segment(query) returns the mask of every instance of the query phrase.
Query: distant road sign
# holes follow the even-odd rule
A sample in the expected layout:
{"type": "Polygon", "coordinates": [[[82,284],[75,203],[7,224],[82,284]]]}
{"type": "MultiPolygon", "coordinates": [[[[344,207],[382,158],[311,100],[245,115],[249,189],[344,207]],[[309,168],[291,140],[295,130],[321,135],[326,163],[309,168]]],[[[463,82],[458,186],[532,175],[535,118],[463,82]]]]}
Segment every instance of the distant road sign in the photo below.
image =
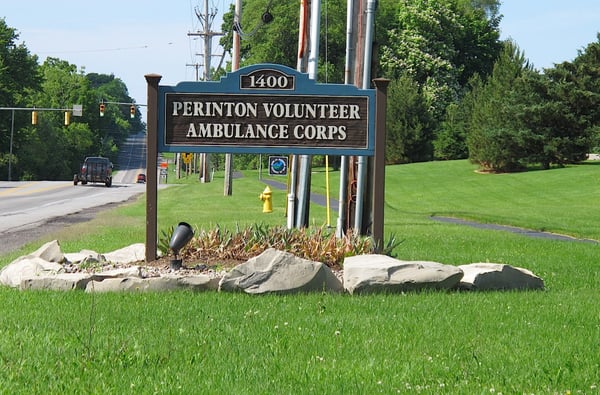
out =
{"type": "Polygon", "coordinates": [[[83,114],[83,107],[82,105],[74,104],[73,106],[72,113],[73,111],[73,116],[81,117],[83,114]]]}
{"type": "Polygon", "coordinates": [[[181,154],[183,162],[186,164],[190,164],[192,160],[193,156],[193,154],[189,153],[183,153],[181,154]]]}

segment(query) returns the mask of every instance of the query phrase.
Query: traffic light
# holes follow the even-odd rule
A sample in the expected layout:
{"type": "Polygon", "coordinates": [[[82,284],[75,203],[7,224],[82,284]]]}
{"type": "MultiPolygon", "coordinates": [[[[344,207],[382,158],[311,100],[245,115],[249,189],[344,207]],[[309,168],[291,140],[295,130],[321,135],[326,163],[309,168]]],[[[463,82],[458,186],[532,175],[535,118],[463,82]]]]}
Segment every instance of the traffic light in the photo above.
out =
{"type": "Polygon", "coordinates": [[[130,118],[133,119],[135,118],[136,113],[136,109],[135,105],[131,105],[130,108],[130,118]]]}
{"type": "Polygon", "coordinates": [[[31,121],[32,125],[37,125],[38,121],[38,115],[37,111],[32,111],[31,116],[31,121]]]}
{"type": "Polygon", "coordinates": [[[67,126],[70,124],[70,115],[71,115],[69,111],[65,111],[64,116],[64,125],[67,126]]]}
{"type": "Polygon", "coordinates": [[[105,104],[103,103],[101,103],[99,107],[100,116],[102,117],[104,116],[105,108],[105,104]]]}

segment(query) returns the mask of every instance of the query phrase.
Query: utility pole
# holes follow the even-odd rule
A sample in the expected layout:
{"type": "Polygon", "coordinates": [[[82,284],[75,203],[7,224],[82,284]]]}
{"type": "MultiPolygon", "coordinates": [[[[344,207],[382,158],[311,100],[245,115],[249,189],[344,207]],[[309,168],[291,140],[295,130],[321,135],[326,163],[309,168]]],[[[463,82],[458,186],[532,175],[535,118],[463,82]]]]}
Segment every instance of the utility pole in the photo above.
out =
{"type": "Polygon", "coordinates": [[[195,81],[199,81],[199,70],[201,66],[201,64],[196,62],[197,63],[187,63],[186,66],[189,67],[194,67],[195,71],[195,81]]]}
{"type": "MultiPolygon", "coordinates": [[[[232,68],[232,72],[239,69],[240,57],[240,36],[239,27],[241,23],[242,0],[236,0],[234,8],[234,26],[237,27],[233,29],[232,68]]],[[[231,196],[232,194],[233,158],[231,153],[225,153],[224,192],[224,196],[231,196]]]]}
{"type": "Polygon", "coordinates": [[[204,0],[204,10],[202,13],[196,6],[195,11],[196,15],[202,26],[203,31],[189,32],[187,36],[197,36],[202,37],[204,44],[204,65],[203,81],[211,81],[211,71],[212,49],[212,39],[216,36],[221,36],[225,33],[212,31],[212,24],[217,13],[215,9],[209,10],[208,0],[204,0]]]}
{"type": "MultiPolygon", "coordinates": [[[[357,32],[360,31],[356,22],[358,19],[358,9],[356,0],[347,0],[346,42],[346,53],[345,70],[344,74],[345,78],[344,83],[353,86],[356,63],[355,55],[357,50],[357,32]]],[[[340,166],[339,204],[338,205],[338,217],[336,225],[336,234],[339,239],[346,233],[351,215],[349,215],[348,185],[350,157],[346,156],[342,156],[340,166]]]]}
{"type": "MultiPolygon", "coordinates": [[[[214,36],[221,36],[225,33],[212,31],[212,24],[217,13],[215,9],[210,10],[209,7],[208,0],[204,0],[204,11],[201,13],[197,6],[195,9],[195,13],[202,26],[203,30],[195,32],[189,32],[187,36],[197,36],[202,37],[204,44],[204,60],[203,64],[204,68],[203,79],[205,81],[211,81],[212,42],[214,36]]],[[[208,168],[209,156],[208,154],[202,154],[202,165],[200,171],[200,179],[204,182],[210,181],[210,169],[208,168]]],[[[198,80],[198,71],[199,65],[190,65],[196,67],[196,80],[198,80]]]]}

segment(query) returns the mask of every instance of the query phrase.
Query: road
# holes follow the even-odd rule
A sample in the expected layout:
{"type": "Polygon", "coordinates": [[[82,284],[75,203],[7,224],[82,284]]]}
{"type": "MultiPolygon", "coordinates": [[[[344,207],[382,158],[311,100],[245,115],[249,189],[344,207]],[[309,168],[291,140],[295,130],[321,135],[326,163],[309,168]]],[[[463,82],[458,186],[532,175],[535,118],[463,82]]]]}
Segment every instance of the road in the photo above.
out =
{"type": "Polygon", "coordinates": [[[0,255],[11,251],[45,234],[71,223],[92,219],[99,210],[114,206],[145,192],[145,184],[137,184],[137,174],[145,172],[146,146],[144,132],[131,137],[123,147],[118,158],[112,186],[108,188],[103,184],[91,184],[74,186],[72,181],[42,181],[28,182],[18,181],[12,182],[0,181],[0,255]]]}
{"type": "Polygon", "coordinates": [[[145,173],[146,161],[146,134],[142,132],[130,137],[126,143],[120,149],[116,164],[118,170],[113,177],[113,182],[122,184],[135,183],[139,173],[145,173]]]}

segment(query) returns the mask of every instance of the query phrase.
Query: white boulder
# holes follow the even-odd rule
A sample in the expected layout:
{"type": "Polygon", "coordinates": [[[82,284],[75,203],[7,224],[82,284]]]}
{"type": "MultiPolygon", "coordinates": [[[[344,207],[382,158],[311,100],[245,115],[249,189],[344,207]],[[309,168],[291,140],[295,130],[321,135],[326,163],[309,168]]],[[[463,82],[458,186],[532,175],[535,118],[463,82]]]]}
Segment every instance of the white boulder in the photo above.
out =
{"type": "Polygon", "coordinates": [[[258,256],[250,259],[246,262],[235,267],[220,280],[219,291],[241,291],[252,294],[279,293],[301,293],[317,291],[339,292],[343,290],[342,284],[336,277],[328,266],[320,262],[316,262],[297,257],[290,253],[270,248],[258,256]]]}
{"type": "Polygon", "coordinates": [[[6,266],[0,271],[0,284],[14,288],[18,288],[23,280],[28,278],[52,275],[55,275],[64,271],[62,264],[47,261],[39,257],[31,256],[26,256],[17,259],[6,266]]]}
{"type": "Polygon", "coordinates": [[[145,243],[137,243],[102,255],[109,262],[117,264],[128,264],[132,263],[145,261],[145,243]]]}
{"type": "Polygon", "coordinates": [[[463,275],[462,270],[455,266],[427,261],[401,261],[385,255],[373,254],[364,254],[345,258],[343,266],[344,270],[343,276],[344,287],[349,294],[366,293],[418,291],[428,289],[450,289],[456,287],[463,275]]]}
{"type": "Polygon", "coordinates": [[[460,289],[473,290],[540,290],[544,289],[544,281],[529,270],[504,264],[492,263],[475,263],[471,264],[458,266],[465,273],[459,284],[460,289]]]}
{"type": "Polygon", "coordinates": [[[101,281],[92,281],[87,284],[85,291],[89,293],[96,292],[154,292],[163,291],[186,290],[197,291],[216,290],[218,286],[218,279],[213,279],[206,275],[196,275],[192,276],[168,276],[145,278],[130,277],[105,279],[101,281]]]}

